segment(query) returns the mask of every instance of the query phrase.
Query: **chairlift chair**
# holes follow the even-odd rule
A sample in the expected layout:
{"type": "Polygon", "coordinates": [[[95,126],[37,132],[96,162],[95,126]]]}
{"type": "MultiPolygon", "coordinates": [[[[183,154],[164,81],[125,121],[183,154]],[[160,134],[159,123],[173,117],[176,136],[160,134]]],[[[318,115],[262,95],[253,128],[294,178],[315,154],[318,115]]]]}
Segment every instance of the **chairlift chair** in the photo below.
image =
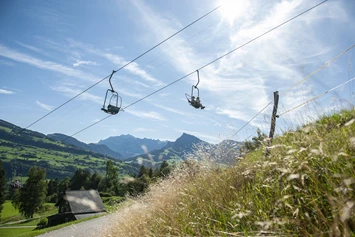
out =
{"type": "Polygon", "coordinates": [[[122,97],[120,97],[116,91],[115,92],[112,86],[111,81],[112,75],[117,71],[113,71],[109,79],[109,82],[111,87],[112,88],[107,90],[103,106],[101,109],[102,110],[107,113],[113,115],[117,114],[121,109],[122,103],[122,97]],[[106,102],[109,97],[110,97],[110,99],[106,108],[106,102]]]}
{"type": "Polygon", "coordinates": [[[191,91],[191,95],[185,93],[185,95],[190,105],[197,109],[201,108],[202,109],[206,108],[200,103],[199,92],[198,85],[200,81],[199,76],[199,72],[197,69],[198,81],[196,85],[192,85],[191,91]],[[197,97],[194,96],[194,91],[197,91],[197,97]]]}

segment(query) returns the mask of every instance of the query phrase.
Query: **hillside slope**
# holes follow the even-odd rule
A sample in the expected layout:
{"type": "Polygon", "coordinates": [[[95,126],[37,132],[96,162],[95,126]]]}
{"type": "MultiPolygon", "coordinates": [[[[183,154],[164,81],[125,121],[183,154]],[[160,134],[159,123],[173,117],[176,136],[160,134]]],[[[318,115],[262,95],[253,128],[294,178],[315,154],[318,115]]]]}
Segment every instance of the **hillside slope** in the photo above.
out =
{"type": "Polygon", "coordinates": [[[46,135],[50,138],[53,138],[54,140],[61,141],[65,144],[70,145],[87,150],[91,151],[95,153],[101,154],[105,156],[112,157],[118,159],[120,159],[124,156],[118,152],[112,150],[105,145],[103,144],[99,144],[91,143],[87,144],[80,141],[72,137],[63,134],[57,133],[53,133],[55,134],[50,134],[46,135]]]}
{"type": "Polygon", "coordinates": [[[192,161],[186,162],[169,178],[150,188],[150,192],[142,198],[133,200],[134,204],[126,211],[118,212],[116,224],[102,235],[123,236],[355,236],[355,111],[351,110],[325,117],[296,131],[291,131],[274,139],[269,157],[265,159],[265,146],[249,153],[234,167],[224,169],[214,168],[207,161],[198,163],[192,161]]]}
{"type": "Polygon", "coordinates": [[[106,167],[106,163],[108,159],[113,159],[121,174],[138,172],[138,167],[133,164],[127,164],[94,152],[76,147],[66,145],[52,138],[40,133],[22,128],[2,120],[0,120],[0,158],[3,162],[6,172],[7,178],[13,178],[21,176],[26,176],[29,168],[34,166],[46,168],[47,178],[64,178],[67,176],[71,177],[77,168],[88,169],[99,173],[104,174],[106,167]]]}

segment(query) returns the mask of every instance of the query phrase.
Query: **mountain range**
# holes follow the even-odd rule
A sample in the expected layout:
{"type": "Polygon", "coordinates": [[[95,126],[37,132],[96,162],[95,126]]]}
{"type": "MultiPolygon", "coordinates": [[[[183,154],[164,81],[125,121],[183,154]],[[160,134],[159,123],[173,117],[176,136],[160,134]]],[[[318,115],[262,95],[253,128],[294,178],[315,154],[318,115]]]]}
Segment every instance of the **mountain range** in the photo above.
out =
{"type": "MultiPolygon", "coordinates": [[[[90,164],[95,164],[94,160],[99,158],[101,163],[106,159],[115,159],[122,170],[133,172],[141,165],[152,167],[157,167],[163,160],[183,160],[189,157],[198,158],[207,154],[215,158],[217,162],[226,163],[234,162],[236,156],[239,148],[242,143],[230,140],[224,141],[218,145],[210,144],[192,135],[184,133],[173,142],[146,138],[137,138],[129,134],[112,137],[98,141],[99,143],[91,143],[87,144],[67,135],[56,133],[47,135],[22,128],[0,119],[0,159],[6,162],[15,162],[10,159],[21,156],[27,159],[15,159],[16,162],[25,163],[28,165],[39,165],[41,162],[51,169],[55,173],[59,172],[62,176],[68,174],[67,170],[62,168],[62,172],[57,170],[61,167],[63,162],[70,167],[71,172],[75,171],[74,166],[81,162],[81,167],[86,167],[90,168],[90,164]],[[66,158],[65,163],[62,157],[72,157],[76,162],[71,162],[66,158]],[[58,156],[53,162],[47,157],[58,156]],[[81,157],[85,155],[86,160],[81,157]]],[[[101,173],[104,169],[104,162],[98,167],[101,173]]],[[[96,163],[96,167],[92,167],[93,171],[98,168],[96,163]]]]}
{"type": "Polygon", "coordinates": [[[63,134],[57,133],[53,134],[48,134],[47,136],[52,139],[60,141],[65,144],[70,145],[87,150],[110,157],[117,158],[115,159],[120,159],[124,156],[122,154],[111,149],[106,145],[104,144],[99,144],[91,143],[87,144],[78,140],[74,138],[63,134]]]}
{"type": "Polygon", "coordinates": [[[169,142],[167,141],[162,141],[153,139],[143,138],[144,139],[134,137],[134,136],[127,134],[128,135],[123,135],[111,137],[107,138],[108,139],[100,140],[97,145],[105,145],[113,151],[121,153],[122,155],[123,160],[127,158],[135,156],[139,154],[145,153],[145,152],[163,148],[169,142]]]}

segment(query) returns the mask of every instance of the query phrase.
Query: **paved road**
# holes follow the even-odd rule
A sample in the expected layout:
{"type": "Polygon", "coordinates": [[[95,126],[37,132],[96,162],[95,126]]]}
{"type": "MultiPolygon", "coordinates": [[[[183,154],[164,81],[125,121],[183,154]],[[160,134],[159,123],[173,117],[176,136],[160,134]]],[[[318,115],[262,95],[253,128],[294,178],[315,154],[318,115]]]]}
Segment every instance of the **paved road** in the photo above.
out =
{"type": "Polygon", "coordinates": [[[40,237],[93,237],[102,236],[102,233],[109,228],[112,223],[112,214],[111,214],[101,217],[97,218],[86,221],[76,224],[71,225],[57,230],[55,230],[39,236],[40,237]]]}

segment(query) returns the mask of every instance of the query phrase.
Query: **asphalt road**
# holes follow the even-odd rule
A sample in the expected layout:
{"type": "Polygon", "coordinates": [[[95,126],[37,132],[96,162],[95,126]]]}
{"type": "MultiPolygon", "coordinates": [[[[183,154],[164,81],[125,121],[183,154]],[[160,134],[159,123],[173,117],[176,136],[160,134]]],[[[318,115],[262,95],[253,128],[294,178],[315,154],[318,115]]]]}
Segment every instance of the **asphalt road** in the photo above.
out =
{"type": "Polygon", "coordinates": [[[42,235],[39,235],[39,237],[92,237],[103,236],[103,234],[112,224],[112,214],[111,214],[101,217],[97,218],[86,221],[76,224],[71,225],[57,230],[52,231],[42,235]]]}

